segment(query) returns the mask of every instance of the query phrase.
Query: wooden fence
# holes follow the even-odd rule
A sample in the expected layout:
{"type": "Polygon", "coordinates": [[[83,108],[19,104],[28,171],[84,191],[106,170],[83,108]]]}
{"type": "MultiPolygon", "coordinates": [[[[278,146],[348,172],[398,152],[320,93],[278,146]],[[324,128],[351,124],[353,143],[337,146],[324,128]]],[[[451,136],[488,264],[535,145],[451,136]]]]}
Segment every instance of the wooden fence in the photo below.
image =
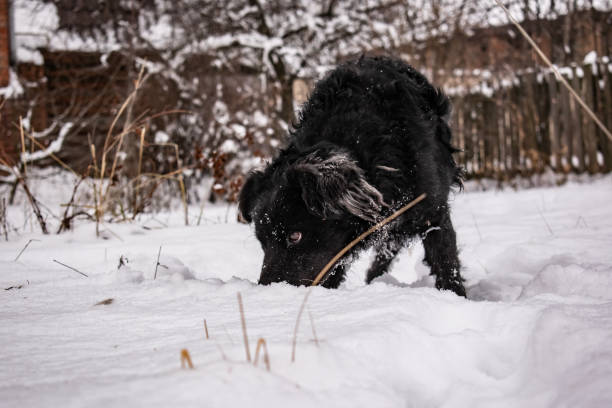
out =
{"type": "MultiPolygon", "coordinates": [[[[587,115],[551,71],[542,69],[519,74],[508,80],[482,82],[475,92],[459,93],[451,97],[454,109],[451,126],[453,130],[454,144],[462,150],[457,156],[458,162],[466,168],[468,178],[490,177],[500,179],[508,179],[517,175],[524,176],[540,173],[547,169],[562,173],[575,172],[604,173],[612,170],[612,143],[587,115]]],[[[612,64],[606,58],[592,64],[576,65],[561,69],[562,74],[608,128],[612,128],[612,64]]]]}

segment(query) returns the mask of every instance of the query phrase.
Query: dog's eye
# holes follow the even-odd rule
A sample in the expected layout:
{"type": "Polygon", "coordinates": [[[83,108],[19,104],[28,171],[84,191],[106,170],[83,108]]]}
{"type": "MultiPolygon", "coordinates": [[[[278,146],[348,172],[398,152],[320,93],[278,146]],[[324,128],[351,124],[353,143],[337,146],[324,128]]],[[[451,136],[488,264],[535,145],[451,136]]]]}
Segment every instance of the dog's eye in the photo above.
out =
{"type": "Polygon", "coordinates": [[[287,236],[287,241],[290,245],[294,245],[300,242],[302,238],[302,233],[298,231],[294,231],[287,236]]]}

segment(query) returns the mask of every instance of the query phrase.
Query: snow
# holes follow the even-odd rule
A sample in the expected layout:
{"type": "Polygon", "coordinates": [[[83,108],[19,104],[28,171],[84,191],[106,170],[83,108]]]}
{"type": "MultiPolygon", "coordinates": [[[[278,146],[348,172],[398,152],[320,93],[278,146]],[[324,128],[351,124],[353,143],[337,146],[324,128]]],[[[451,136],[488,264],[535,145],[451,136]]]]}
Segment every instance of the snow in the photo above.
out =
{"type": "Polygon", "coordinates": [[[592,50],[585,55],[583,62],[583,64],[587,65],[588,64],[595,64],[597,61],[597,55],[596,51],[592,50]]]}
{"type": "Polygon", "coordinates": [[[9,69],[9,84],[5,87],[0,87],[0,97],[7,99],[14,98],[20,96],[24,93],[23,87],[19,81],[17,76],[13,69],[9,69]]]}
{"type": "Polygon", "coordinates": [[[156,144],[162,144],[167,143],[170,141],[170,137],[166,132],[159,130],[155,132],[154,140],[156,144]]]}
{"type": "MultiPolygon", "coordinates": [[[[235,222],[235,207],[206,206],[201,226],[183,226],[181,211],[144,216],[134,223],[102,225],[105,239],[95,238],[94,225],[84,221],[65,234],[44,236],[36,232],[35,220],[23,218],[28,204],[19,196],[20,204],[9,208],[9,223],[21,229],[0,245],[0,281],[3,289],[0,293],[0,397],[3,407],[82,406],[295,406],[532,407],[599,407],[612,405],[612,209],[611,176],[584,183],[570,183],[560,188],[457,193],[451,201],[470,300],[433,289],[419,243],[404,251],[390,274],[367,286],[362,283],[371,253],[361,257],[349,272],[346,283],[339,290],[313,289],[307,306],[316,330],[319,346],[314,343],[308,312],[301,323],[295,364],[290,361],[292,333],[298,309],[307,289],[278,284],[265,287],[256,285],[263,254],[250,227],[235,222]],[[264,337],[270,354],[271,370],[246,363],[236,293],[242,294],[252,355],[257,338],[264,337]],[[189,350],[196,369],[180,370],[179,355],[183,347],[189,350]],[[56,263],[54,259],[87,274],[87,278],[56,263]],[[30,239],[35,239],[18,259],[14,259],[30,239]],[[207,322],[210,340],[204,338],[203,319],[207,322]],[[153,279],[161,246],[157,278],[153,279]],[[95,304],[110,298],[111,304],[95,304]]],[[[59,208],[72,186],[66,177],[55,184],[31,180],[47,208],[59,208]]]]}
{"type": "Polygon", "coordinates": [[[57,139],[52,141],[47,148],[30,153],[31,152],[25,152],[21,154],[21,161],[24,162],[36,161],[41,159],[46,158],[61,151],[64,141],[66,137],[74,125],[72,122],[66,122],[61,128],[58,135],[57,139]]]}

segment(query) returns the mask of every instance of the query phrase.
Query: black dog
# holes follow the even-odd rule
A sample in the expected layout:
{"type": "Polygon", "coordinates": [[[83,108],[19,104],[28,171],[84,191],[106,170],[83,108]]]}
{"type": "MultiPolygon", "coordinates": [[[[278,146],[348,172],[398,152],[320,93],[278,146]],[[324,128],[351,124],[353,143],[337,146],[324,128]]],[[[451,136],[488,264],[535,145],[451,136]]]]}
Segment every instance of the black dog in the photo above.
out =
{"type": "MultiPolygon", "coordinates": [[[[427,197],[381,231],[362,242],[353,252],[373,245],[378,253],[367,274],[367,283],[385,273],[399,251],[412,237],[422,236],[426,261],[435,277],[437,288],[450,290],[465,297],[457,252],[455,234],[451,221],[447,201],[452,185],[460,187],[462,173],[452,157],[451,134],[447,122],[450,110],[449,100],[415,69],[399,60],[383,57],[363,57],[339,66],[317,84],[290,136],[290,143],[265,170],[252,172],[246,181],[239,198],[239,209],[244,219],[255,224],[255,231],[265,253],[259,284],[283,281],[296,285],[310,284],[325,264],[348,243],[375,223],[425,192],[427,197]]],[[[322,285],[329,288],[337,288],[344,278],[345,270],[352,257],[347,256],[333,268],[322,285]]]]}

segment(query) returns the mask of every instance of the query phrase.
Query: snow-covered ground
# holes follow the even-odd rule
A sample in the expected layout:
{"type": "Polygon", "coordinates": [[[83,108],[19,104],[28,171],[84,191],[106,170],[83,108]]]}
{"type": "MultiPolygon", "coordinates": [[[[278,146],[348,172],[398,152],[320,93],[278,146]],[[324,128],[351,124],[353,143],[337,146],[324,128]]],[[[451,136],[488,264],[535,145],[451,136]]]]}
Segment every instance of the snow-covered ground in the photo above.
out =
{"type": "MultiPolygon", "coordinates": [[[[290,363],[292,334],[298,310],[307,289],[280,284],[264,287],[256,286],[262,253],[250,227],[235,223],[235,208],[207,207],[201,226],[181,226],[181,212],[142,218],[138,223],[106,225],[105,239],[95,238],[94,225],[84,222],[62,236],[24,233],[0,244],[0,404],[4,407],[109,406],[300,407],[611,407],[612,399],[612,177],[605,177],[588,183],[519,191],[461,193],[454,196],[452,204],[470,300],[433,289],[420,260],[423,255],[420,243],[405,251],[390,275],[368,286],[362,283],[369,255],[364,255],[349,272],[347,282],[339,290],[313,289],[300,329],[295,363],[290,363]],[[266,339],[272,370],[246,362],[236,293],[241,292],[252,355],[258,338],[266,339]],[[181,369],[179,355],[184,347],[191,354],[195,370],[181,369]],[[53,261],[63,262],[90,276],[85,277],[53,261]],[[160,245],[162,249],[156,281],[153,277],[160,245]],[[30,239],[35,238],[16,263],[14,259],[30,239]],[[314,341],[309,314],[314,324],[319,345],[314,341]],[[206,319],[210,338],[206,340],[202,320],[206,319]],[[128,263],[118,269],[122,255],[128,263]],[[95,305],[108,298],[113,303],[95,305]]],[[[21,208],[11,208],[10,222],[17,224],[21,208]]]]}

